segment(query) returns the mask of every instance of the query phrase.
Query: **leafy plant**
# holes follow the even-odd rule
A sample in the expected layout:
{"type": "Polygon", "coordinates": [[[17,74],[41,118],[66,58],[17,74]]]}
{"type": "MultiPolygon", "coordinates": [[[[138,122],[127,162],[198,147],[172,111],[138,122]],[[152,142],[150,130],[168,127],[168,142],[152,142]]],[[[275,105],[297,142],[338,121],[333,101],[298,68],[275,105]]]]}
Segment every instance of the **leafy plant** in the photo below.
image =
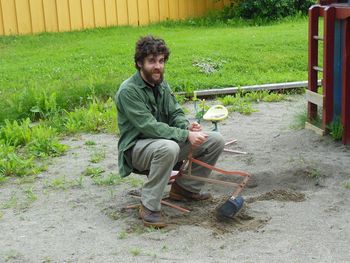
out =
{"type": "Polygon", "coordinates": [[[343,135],[343,126],[340,117],[336,117],[329,125],[326,125],[330,132],[330,134],[334,140],[341,140],[343,135]]]}
{"type": "Polygon", "coordinates": [[[118,237],[118,239],[125,239],[127,236],[127,232],[123,230],[124,231],[119,232],[118,237]]]}
{"type": "Polygon", "coordinates": [[[32,133],[32,137],[30,142],[28,145],[29,152],[38,157],[55,156],[59,156],[63,154],[69,147],[60,143],[57,137],[56,131],[50,127],[47,127],[40,125],[33,127],[32,133]]]}
{"type": "Polygon", "coordinates": [[[48,185],[48,187],[50,187],[54,189],[67,189],[70,185],[70,181],[66,180],[66,177],[65,176],[61,176],[63,177],[53,179],[48,185]]]}
{"type": "Polygon", "coordinates": [[[86,109],[83,107],[75,109],[73,112],[66,112],[66,116],[65,127],[68,133],[85,132],[99,132],[106,131],[115,133],[118,131],[116,123],[117,117],[115,108],[114,103],[110,98],[107,102],[103,103],[96,98],[92,98],[92,100],[86,109]]]}
{"type": "Polygon", "coordinates": [[[105,170],[99,167],[88,167],[84,173],[85,176],[97,177],[101,175],[104,171],[105,170]]]}
{"type": "Polygon", "coordinates": [[[93,146],[96,145],[96,142],[89,140],[88,139],[85,143],[85,145],[89,146],[93,146]]]}
{"type": "Polygon", "coordinates": [[[143,185],[144,181],[141,179],[140,179],[133,177],[126,177],[128,178],[123,178],[123,182],[125,182],[132,186],[133,187],[141,187],[143,185]]]}
{"type": "Polygon", "coordinates": [[[33,202],[37,200],[37,197],[33,190],[33,187],[29,187],[31,188],[27,188],[25,191],[26,197],[28,202],[32,203],[33,202]]]}
{"type": "Polygon", "coordinates": [[[2,174],[0,174],[0,185],[6,182],[8,178],[4,175],[2,174]]]}
{"type": "Polygon", "coordinates": [[[43,91],[40,95],[40,96],[36,97],[36,105],[32,107],[30,111],[34,114],[33,119],[45,119],[51,116],[53,116],[59,113],[59,108],[57,104],[56,97],[56,92],[54,92],[47,96],[47,92],[43,91]]]}
{"type": "Polygon", "coordinates": [[[0,151],[0,175],[3,176],[9,176],[14,175],[21,176],[26,175],[31,173],[34,166],[34,164],[32,158],[29,158],[23,159],[15,153],[15,147],[6,145],[0,143],[1,148],[0,151]]]}
{"type": "Polygon", "coordinates": [[[307,113],[305,108],[304,110],[296,114],[293,119],[293,123],[289,127],[295,130],[299,130],[304,129],[305,125],[305,123],[307,120],[307,113]]]}
{"type": "Polygon", "coordinates": [[[237,96],[228,95],[222,98],[217,99],[225,106],[231,106],[227,108],[230,111],[235,111],[245,115],[249,115],[257,110],[253,109],[252,104],[251,102],[240,95],[240,93],[239,93],[235,95],[237,96]]]}
{"type": "Polygon", "coordinates": [[[130,252],[133,256],[137,256],[141,254],[141,249],[139,248],[132,248],[131,247],[130,252]]]}
{"type": "Polygon", "coordinates": [[[98,163],[104,159],[105,159],[105,152],[103,151],[96,151],[91,155],[90,162],[94,163],[98,163]]]}
{"type": "Polygon", "coordinates": [[[18,202],[17,196],[14,194],[12,194],[10,198],[2,205],[1,206],[0,208],[4,209],[13,208],[17,206],[18,202]]]}
{"type": "Polygon", "coordinates": [[[317,1],[309,0],[243,0],[238,2],[235,0],[233,5],[232,5],[223,12],[227,14],[231,14],[232,17],[241,17],[247,19],[260,19],[268,21],[280,19],[289,16],[295,15],[300,12],[306,14],[308,9],[312,5],[317,1]]]}
{"type": "Polygon", "coordinates": [[[201,100],[195,98],[193,99],[194,103],[194,106],[196,114],[194,115],[197,120],[199,124],[203,118],[203,117],[205,113],[209,108],[210,107],[205,104],[205,99],[201,100]]]}
{"type": "Polygon", "coordinates": [[[25,145],[30,141],[31,137],[31,130],[30,126],[31,122],[28,118],[24,120],[19,122],[15,121],[11,122],[9,120],[5,120],[5,124],[0,130],[0,139],[4,140],[5,144],[13,146],[16,146],[25,145]]]}
{"type": "Polygon", "coordinates": [[[97,176],[99,177],[94,177],[92,178],[94,183],[97,185],[118,185],[122,183],[123,182],[123,178],[120,177],[120,176],[113,173],[110,173],[107,177],[103,177],[97,176]]]}
{"type": "Polygon", "coordinates": [[[80,187],[80,189],[83,185],[83,177],[81,176],[78,178],[74,180],[67,180],[65,174],[64,176],[57,178],[53,179],[51,182],[47,182],[46,185],[48,187],[55,189],[60,189],[65,190],[69,188],[78,187],[80,187]]]}
{"type": "Polygon", "coordinates": [[[176,99],[179,104],[184,104],[187,100],[186,96],[184,95],[175,94],[176,99]]]}
{"type": "Polygon", "coordinates": [[[267,95],[263,97],[263,101],[266,102],[276,102],[281,101],[285,99],[285,95],[284,94],[274,93],[268,93],[267,95]]]}

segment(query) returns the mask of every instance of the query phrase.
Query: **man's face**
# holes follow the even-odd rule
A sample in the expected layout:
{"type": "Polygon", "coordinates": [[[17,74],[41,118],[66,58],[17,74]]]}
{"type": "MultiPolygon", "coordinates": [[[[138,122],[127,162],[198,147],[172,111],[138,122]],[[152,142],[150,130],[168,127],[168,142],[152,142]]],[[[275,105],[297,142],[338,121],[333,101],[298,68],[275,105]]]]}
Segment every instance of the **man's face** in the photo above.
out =
{"type": "Polygon", "coordinates": [[[140,67],[140,71],[142,78],[146,81],[151,84],[156,85],[160,84],[163,80],[163,78],[165,63],[164,55],[162,54],[156,56],[154,55],[149,55],[144,59],[143,64],[142,64],[138,62],[138,66],[140,67]]]}

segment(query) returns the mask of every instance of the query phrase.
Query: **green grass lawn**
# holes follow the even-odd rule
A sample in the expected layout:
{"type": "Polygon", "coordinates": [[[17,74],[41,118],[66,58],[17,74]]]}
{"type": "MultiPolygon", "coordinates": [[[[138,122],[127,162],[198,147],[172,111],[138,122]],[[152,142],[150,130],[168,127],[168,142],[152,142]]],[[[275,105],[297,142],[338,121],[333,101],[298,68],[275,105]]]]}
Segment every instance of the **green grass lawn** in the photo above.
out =
{"type": "Polygon", "coordinates": [[[171,54],[166,71],[166,77],[175,91],[188,91],[201,89],[303,80],[307,80],[307,18],[265,26],[249,26],[231,27],[227,26],[193,27],[182,25],[154,25],[143,27],[124,27],[92,30],[80,32],[44,34],[32,36],[0,37],[0,124],[6,119],[16,119],[34,115],[29,111],[35,107],[44,111],[51,98],[56,99],[56,108],[70,110],[77,106],[85,104],[89,96],[94,95],[101,98],[106,98],[114,95],[122,81],[134,73],[133,53],[136,40],[142,35],[151,34],[164,38],[171,49],[171,54]],[[207,74],[200,71],[211,66],[216,70],[212,74],[207,74]]]}

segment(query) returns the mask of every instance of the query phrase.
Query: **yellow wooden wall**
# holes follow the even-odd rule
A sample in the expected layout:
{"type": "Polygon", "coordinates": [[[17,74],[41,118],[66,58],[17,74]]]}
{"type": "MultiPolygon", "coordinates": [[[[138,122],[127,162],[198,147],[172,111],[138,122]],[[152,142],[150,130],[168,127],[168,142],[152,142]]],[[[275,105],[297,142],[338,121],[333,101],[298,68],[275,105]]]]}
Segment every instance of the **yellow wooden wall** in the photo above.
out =
{"type": "Polygon", "coordinates": [[[221,9],[231,1],[227,0],[0,0],[0,35],[6,35],[29,34],[43,32],[59,32],[84,29],[88,28],[103,27],[121,25],[143,25],[168,19],[176,20],[191,17],[203,16],[208,10],[221,9]]]}

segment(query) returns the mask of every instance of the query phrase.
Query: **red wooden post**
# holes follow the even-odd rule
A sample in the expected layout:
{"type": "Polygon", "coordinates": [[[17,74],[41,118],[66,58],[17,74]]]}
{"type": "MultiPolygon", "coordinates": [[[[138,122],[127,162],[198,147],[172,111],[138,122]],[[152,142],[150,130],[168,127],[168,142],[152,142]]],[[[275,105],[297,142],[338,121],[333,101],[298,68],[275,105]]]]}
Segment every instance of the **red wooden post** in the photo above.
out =
{"type": "Polygon", "coordinates": [[[333,120],[333,96],[334,74],[334,46],[335,24],[335,8],[332,6],[327,6],[324,11],[324,52],[323,65],[324,79],[323,83],[324,87],[323,116],[323,128],[325,129],[328,124],[333,120]]]}
{"type": "Polygon", "coordinates": [[[344,30],[343,53],[343,58],[342,71],[343,69],[342,76],[343,76],[342,83],[342,122],[344,130],[342,139],[344,144],[348,144],[350,137],[350,20],[349,18],[344,21],[344,30]]]}
{"type": "MultiPolygon", "coordinates": [[[[318,29],[320,10],[320,6],[313,6],[308,10],[309,18],[308,43],[308,88],[310,91],[317,92],[317,82],[318,72],[312,67],[317,66],[318,60],[318,40],[313,37],[318,35],[318,29]]],[[[310,102],[308,102],[308,120],[314,120],[317,115],[317,105],[310,102]]]]}

